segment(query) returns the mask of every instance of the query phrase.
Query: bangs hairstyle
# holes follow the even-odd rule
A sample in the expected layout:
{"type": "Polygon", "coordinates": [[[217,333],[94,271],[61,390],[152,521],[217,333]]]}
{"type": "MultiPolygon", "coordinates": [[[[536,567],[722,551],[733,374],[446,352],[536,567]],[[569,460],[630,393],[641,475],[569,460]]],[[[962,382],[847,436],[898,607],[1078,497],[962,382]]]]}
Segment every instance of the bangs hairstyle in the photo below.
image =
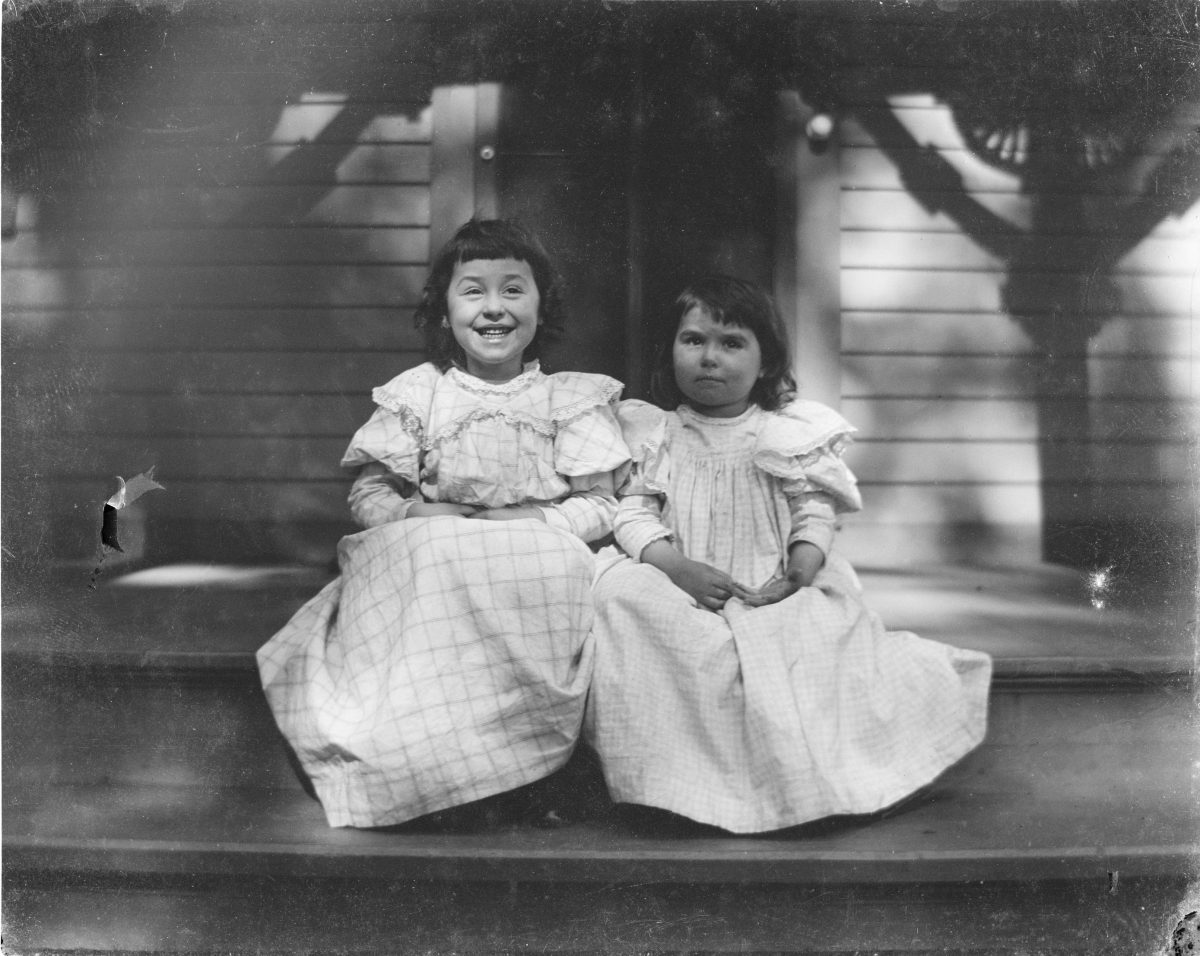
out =
{"type": "Polygon", "coordinates": [[[515,220],[495,219],[491,220],[471,219],[461,227],[439,252],[433,262],[415,314],[415,325],[424,332],[428,359],[444,372],[452,365],[466,366],[465,354],[450,329],[442,327],[448,315],[447,295],[454,270],[459,263],[480,260],[512,259],[524,262],[530,267],[539,294],[539,318],[541,322],[523,356],[524,362],[539,358],[542,343],[561,331],[565,315],[563,279],[536,236],[515,220]]]}
{"type": "Polygon", "coordinates": [[[683,317],[694,308],[701,308],[720,324],[748,329],[755,335],[761,351],[762,377],[758,379],[750,394],[750,401],[769,411],[777,410],[794,399],[797,386],[791,370],[791,354],[787,331],[770,297],[752,283],[731,276],[715,275],[701,278],[689,284],[675,300],[661,329],[651,385],[651,396],[661,407],[671,410],[686,402],[677,385],[673,365],[673,345],[683,317]]]}

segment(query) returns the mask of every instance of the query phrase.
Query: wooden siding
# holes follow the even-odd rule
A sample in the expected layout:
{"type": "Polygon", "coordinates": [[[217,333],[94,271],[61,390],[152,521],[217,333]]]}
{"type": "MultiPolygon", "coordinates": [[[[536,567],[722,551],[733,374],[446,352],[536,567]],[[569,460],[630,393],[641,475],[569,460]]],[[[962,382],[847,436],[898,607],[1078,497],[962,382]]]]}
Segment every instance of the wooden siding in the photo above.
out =
{"type": "Polygon", "coordinates": [[[592,84],[569,102],[561,96],[562,78],[595,48],[588,35],[563,22],[538,67],[502,87],[487,78],[453,11],[304,16],[289,24],[200,4],[167,17],[129,13],[89,30],[99,60],[66,65],[97,72],[108,134],[80,149],[67,116],[32,113],[22,119],[41,124],[36,176],[18,195],[13,235],[3,242],[6,548],[19,568],[95,561],[101,503],[114,490],[116,474],[128,476],[153,464],[167,491],[147,496],[123,518],[124,561],[188,559],[331,561],[338,535],[351,529],[345,498],[349,480],[337,465],[350,435],[371,413],[370,389],[423,359],[423,341],[412,322],[432,251],[469,215],[517,215],[533,225],[566,274],[570,311],[566,334],[548,350],[547,365],[623,375],[626,290],[625,102],[620,58],[601,57],[614,82],[592,84]]]}
{"type": "MultiPolygon", "coordinates": [[[[927,95],[885,93],[955,85],[933,30],[918,10],[865,14],[862,7],[772,7],[749,20],[709,5],[580,6],[575,17],[468,22],[454,5],[415,5],[401,15],[374,5],[281,21],[225,4],[191,4],[179,11],[98,16],[88,35],[94,116],[42,116],[37,152],[3,243],[6,553],[21,565],[92,559],[101,503],[114,481],[155,463],[166,487],[126,518],[145,523],[143,558],[328,560],[347,519],[338,454],[370,410],[369,388],[421,360],[422,342],[411,321],[432,246],[472,210],[520,216],[537,229],[567,275],[571,318],[547,364],[612,374],[645,397],[651,327],[682,283],[699,271],[731,271],[775,288],[793,320],[812,306],[832,319],[794,345],[816,396],[836,401],[862,432],[850,459],[864,482],[866,512],[847,521],[845,545],[854,561],[871,564],[932,560],[1036,561],[1048,491],[1059,521],[1127,525],[1194,522],[1197,424],[1195,314],[1200,206],[1167,218],[1137,242],[1108,227],[1106,242],[1129,245],[1111,275],[1119,304],[1086,347],[1086,433],[1050,413],[1056,393],[1037,372],[1044,349],[1004,310],[1003,285],[1014,271],[1033,288],[1048,287],[1097,247],[1085,216],[1036,226],[1053,252],[1024,267],[1005,261],[994,240],[1007,230],[1034,230],[1039,202],[1073,196],[1088,208],[1114,204],[1113,184],[1033,189],[967,151],[944,104],[927,95]],[[784,22],[802,52],[813,25],[846,45],[836,143],[806,166],[781,173],[780,143],[794,145],[807,107],[798,101],[782,134],[778,107],[794,63],[784,22]],[[960,194],[915,160],[930,146],[994,229],[970,236],[946,209],[960,194]]],[[[86,46],[75,41],[54,54],[68,72],[86,46]]]]}
{"type": "MultiPolygon", "coordinates": [[[[563,75],[571,70],[571,48],[557,49],[555,61],[503,89],[495,166],[499,212],[533,225],[564,277],[567,312],[563,335],[548,347],[544,361],[548,368],[602,373],[627,381],[627,351],[625,332],[628,250],[627,95],[619,75],[620,61],[612,63],[612,83],[582,84],[567,97],[559,95],[563,75]],[[619,121],[598,122],[604,115],[619,121]]],[[[587,42],[583,36],[574,38],[573,43],[587,42]]]]}
{"type": "MultiPolygon", "coordinates": [[[[890,563],[916,559],[1037,560],[1044,487],[1076,488],[1090,465],[1094,496],[1081,495],[1058,519],[1086,525],[1174,525],[1185,532],[1196,514],[1197,375],[1200,362],[1195,343],[1196,262],[1200,261],[1200,206],[1163,223],[1119,260],[1112,274],[1120,304],[1088,346],[1090,433],[1074,434],[1040,426],[1036,403],[1050,401],[1035,378],[1039,347],[1005,311],[1000,293],[1011,266],[974,240],[948,214],[928,211],[902,178],[894,155],[912,149],[910,140],[878,141],[853,114],[841,127],[842,190],[841,265],[843,412],[862,429],[849,459],[861,478],[867,509],[847,522],[846,546],[858,561],[890,563]],[[1047,470],[1038,450],[1048,442],[1068,452],[1047,470]]],[[[971,198],[1023,231],[1032,229],[1034,199],[1015,176],[987,165],[967,151],[946,107],[930,97],[900,96],[890,101],[891,112],[920,144],[931,146],[959,173],[971,198]]],[[[1062,222],[1055,240],[1063,259],[1040,264],[1032,279],[1051,278],[1095,248],[1098,237],[1079,222],[1062,222]]],[[[881,108],[864,102],[859,115],[881,108]]]]}
{"type": "MultiPolygon", "coordinates": [[[[422,342],[411,321],[430,257],[433,55],[424,23],[300,23],[288,28],[174,17],[159,38],[164,50],[127,48],[126,72],[169,64],[164,80],[107,78],[120,105],[109,121],[127,132],[105,139],[85,176],[23,193],[18,204],[15,236],[3,243],[6,453],[5,499],[11,518],[5,544],[22,565],[93,559],[100,505],[114,488],[114,478],[154,466],[167,491],[150,495],[126,516],[130,559],[331,559],[337,535],[349,527],[340,457],[350,434],[371,413],[370,389],[422,359],[422,342]],[[185,112],[193,104],[218,115],[209,125],[179,133],[163,127],[161,116],[185,112]],[[354,65],[358,57],[389,65],[386,84],[354,65]],[[219,74],[216,90],[203,84],[219,74]]],[[[66,162],[50,145],[40,157],[47,169],[66,162]]]]}

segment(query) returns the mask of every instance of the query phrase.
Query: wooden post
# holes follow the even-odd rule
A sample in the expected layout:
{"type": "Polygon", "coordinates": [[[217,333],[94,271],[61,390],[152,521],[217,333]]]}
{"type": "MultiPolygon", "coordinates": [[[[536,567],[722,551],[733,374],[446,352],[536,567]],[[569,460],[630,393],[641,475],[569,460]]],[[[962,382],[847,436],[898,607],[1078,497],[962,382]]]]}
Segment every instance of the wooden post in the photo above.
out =
{"type": "Polygon", "coordinates": [[[496,165],[496,139],[500,106],[500,86],[493,84],[445,86],[435,88],[432,100],[433,113],[431,153],[430,233],[430,255],[434,255],[463,223],[473,216],[490,217],[497,215],[496,165]]]}
{"type": "Polygon", "coordinates": [[[501,89],[499,83],[484,83],[476,86],[475,117],[475,139],[476,147],[474,151],[475,173],[475,214],[482,218],[495,218],[499,213],[496,175],[501,89]]]}
{"type": "Polygon", "coordinates": [[[841,379],[840,230],[840,168],[836,129],[825,141],[812,142],[805,129],[815,111],[794,91],[783,91],[778,98],[780,160],[777,179],[778,207],[773,294],[792,339],[793,362],[801,397],[820,401],[835,408],[840,405],[841,379]]]}
{"type": "Polygon", "coordinates": [[[1087,221],[1082,199],[1054,152],[1040,152],[1026,177],[1033,199],[1031,241],[1010,268],[1010,284],[1022,275],[1036,282],[1036,303],[1045,312],[1025,319],[1024,325],[1037,345],[1035,388],[1039,434],[1042,516],[1042,560],[1077,567],[1094,567],[1104,549],[1096,522],[1095,463],[1092,459],[1090,391],[1088,359],[1090,337],[1100,324],[1091,311],[1099,306],[1086,300],[1090,274],[1087,258],[1076,261],[1062,251],[1059,235],[1064,225],[1087,221]],[[1052,278],[1036,275],[1045,262],[1071,266],[1075,273],[1052,278]]]}
{"type": "Polygon", "coordinates": [[[632,98],[628,146],[627,191],[627,286],[624,355],[626,398],[648,398],[652,367],[646,356],[647,338],[645,327],[644,260],[646,249],[644,225],[643,157],[646,111],[643,69],[645,44],[642,15],[633,9],[627,40],[631,70],[632,98]]]}

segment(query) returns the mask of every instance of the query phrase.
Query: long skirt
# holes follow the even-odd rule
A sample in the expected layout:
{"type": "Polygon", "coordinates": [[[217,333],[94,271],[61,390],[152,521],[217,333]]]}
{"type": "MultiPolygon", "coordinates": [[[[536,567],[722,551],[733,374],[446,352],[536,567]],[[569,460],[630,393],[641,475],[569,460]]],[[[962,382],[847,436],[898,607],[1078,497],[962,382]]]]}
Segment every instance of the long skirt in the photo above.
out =
{"type": "Polygon", "coordinates": [[[535,520],[490,522],[442,516],[393,522],[342,539],[338,549],[341,575],[308,602],[257,654],[264,691],[279,727],[310,777],[331,826],[387,826],[515,788],[545,777],[565,764],[578,738],[592,669],[593,556],[580,540],[535,520]]]}
{"type": "Polygon", "coordinates": [[[767,832],[834,815],[871,813],[887,807],[925,785],[982,741],[985,736],[991,664],[989,655],[886,630],[878,617],[865,606],[857,578],[849,564],[832,554],[813,584],[774,605],[753,609],[734,599],[719,613],[701,608],[660,570],[608,551],[601,554],[596,591],[596,662],[585,734],[598,753],[613,800],[660,808],[737,833],[767,832]]]}

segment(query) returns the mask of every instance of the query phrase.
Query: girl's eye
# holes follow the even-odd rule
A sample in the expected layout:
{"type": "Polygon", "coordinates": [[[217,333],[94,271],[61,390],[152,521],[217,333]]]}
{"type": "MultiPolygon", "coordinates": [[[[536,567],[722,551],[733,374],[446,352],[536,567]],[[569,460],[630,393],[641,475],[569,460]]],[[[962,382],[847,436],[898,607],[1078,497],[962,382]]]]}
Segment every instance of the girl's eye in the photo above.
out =
{"type": "Polygon", "coordinates": [[[740,339],[727,339],[725,343],[726,348],[733,350],[739,350],[745,347],[744,341],[740,339]]]}
{"type": "Polygon", "coordinates": [[[512,295],[518,295],[523,294],[525,290],[519,286],[509,286],[504,290],[505,294],[512,295]]]}

